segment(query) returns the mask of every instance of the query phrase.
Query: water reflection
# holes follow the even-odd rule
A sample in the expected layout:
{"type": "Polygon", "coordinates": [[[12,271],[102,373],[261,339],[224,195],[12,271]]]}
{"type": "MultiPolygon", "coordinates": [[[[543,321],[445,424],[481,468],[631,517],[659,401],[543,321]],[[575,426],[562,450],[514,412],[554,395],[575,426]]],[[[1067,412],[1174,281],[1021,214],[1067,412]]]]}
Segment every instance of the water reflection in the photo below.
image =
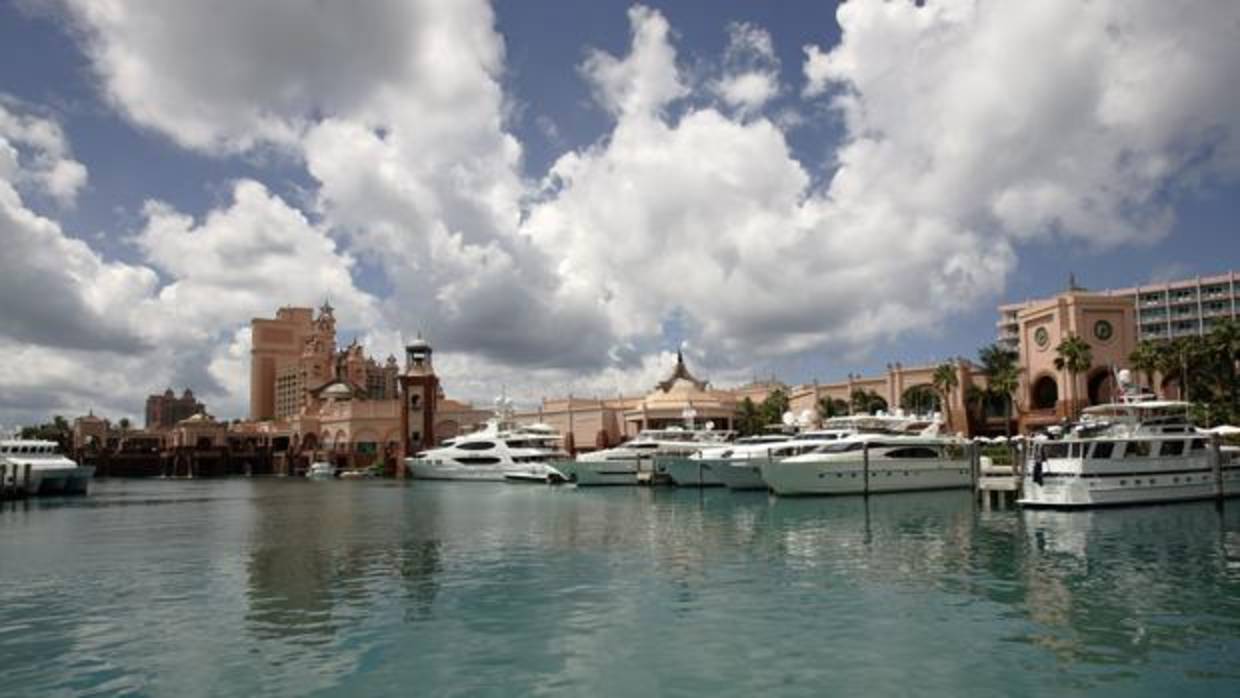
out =
{"type": "Polygon", "coordinates": [[[209,483],[106,483],[88,500],[0,510],[0,685],[20,685],[35,693],[111,690],[170,695],[189,684],[206,693],[391,693],[394,687],[443,695],[493,692],[616,695],[663,693],[820,695],[826,686],[843,693],[919,693],[949,695],[1047,695],[1110,688],[1126,694],[1231,693],[1240,687],[1232,659],[1240,653],[1240,506],[1185,505],[1086,512],[979,512],[966,491],[816,499],[772,498],[764,494],[627,488],[600,490],[447,483],[233,481],[209,483]],[[44,671],[47,656],[58,656],[62,672],[44,671]]]}

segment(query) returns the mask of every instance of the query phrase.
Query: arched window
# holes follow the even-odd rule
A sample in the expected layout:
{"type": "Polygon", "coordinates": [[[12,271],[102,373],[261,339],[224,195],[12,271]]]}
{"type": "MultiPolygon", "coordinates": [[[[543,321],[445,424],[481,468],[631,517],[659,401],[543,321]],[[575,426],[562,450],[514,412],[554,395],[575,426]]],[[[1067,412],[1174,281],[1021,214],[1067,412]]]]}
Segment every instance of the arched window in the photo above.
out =
{"type": "Polygon", "coordinates": [[[1058,400],[1058,389],[1056,381],[1050,376],[1042,376],[1035,381],[1031,387],[1031,402],[1033,409],[1054,409],[1058,400]]]}
{"type": "Polygon", "coordinates": [[[1088,380],[1088,392],[1089,404],[1093,405],[1106,404],[1113,401],[1114,393],[1114,383],[1113,378],[1109,370],[1105,369],[1101,369],[1093,373],[1088,380]]]}

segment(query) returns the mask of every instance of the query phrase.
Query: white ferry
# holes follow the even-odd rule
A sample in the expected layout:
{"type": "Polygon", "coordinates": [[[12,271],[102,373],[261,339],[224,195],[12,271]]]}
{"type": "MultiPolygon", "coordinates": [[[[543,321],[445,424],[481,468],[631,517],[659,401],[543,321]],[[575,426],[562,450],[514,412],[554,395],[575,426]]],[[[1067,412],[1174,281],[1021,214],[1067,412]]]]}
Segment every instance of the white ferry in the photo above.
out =
{"type": "Polygon", "coordinates": [[[0,462],[7,466],[4,471],[11,484],[15,483],[20,487],[25,479],[25,466],[30,466],[29,480],[25,485],[27,495],[68,494],[85,494],[96,469],[92,466],[84,466],[78,464],[60,452],[59,445],[53,441],[17,439],[0,441],[0,462]]]}
{"type": "Polygon", "coordinates": [[[1121,402],[1086,408],[1079,423],[1062,433],[1062,438],[1034,440],[1028,455],[1019,503],[1025,507],[1075,508],[1206,499],[1240,494],[1240,459],[1235,448],[1217,446],[1211,434],[1193,429],[1188,418],[1189,402],[1154,400],[1150,396],[1122,397],[1121,402]]]}
{"type": "Polygon", "coordinates": [[[442,480],[563,482],[567,477],[555,466],[569,457],[561,448],[559,435],[545,425],[524,426],[503,424],[499,419],[491,419],[483,430],[448,440],[440,447],[420,452],[404,460],[412,478],[442,480]]]}

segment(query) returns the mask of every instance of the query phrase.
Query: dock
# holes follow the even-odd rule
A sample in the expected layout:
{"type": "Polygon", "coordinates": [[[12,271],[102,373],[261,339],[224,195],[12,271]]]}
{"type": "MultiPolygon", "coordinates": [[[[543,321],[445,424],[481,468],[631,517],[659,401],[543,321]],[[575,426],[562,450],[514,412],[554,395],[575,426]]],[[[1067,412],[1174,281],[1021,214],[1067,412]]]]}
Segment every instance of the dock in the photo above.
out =
{"type": "Polygon", "coordinates": [[[976,466],[975,492],[980,505],[984,511],[1013,509],[1020,496],[1021,482],[1021,473],[1018,466],[1019,458],[1013,457],[1013,464],[984,464],[979,460],[976,466]]]}
{"type": "Polygon", "coordinates": [[[25,498],[30,495],[31,465],[6,462],[0,462],[0,501],[25,498]]]}

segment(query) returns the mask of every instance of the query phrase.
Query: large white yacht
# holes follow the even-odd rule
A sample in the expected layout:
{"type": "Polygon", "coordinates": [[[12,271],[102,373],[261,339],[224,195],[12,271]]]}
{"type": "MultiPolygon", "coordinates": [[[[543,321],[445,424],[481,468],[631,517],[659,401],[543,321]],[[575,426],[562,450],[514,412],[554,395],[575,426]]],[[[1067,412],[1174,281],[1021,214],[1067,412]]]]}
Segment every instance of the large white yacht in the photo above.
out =
{"type": "MultiPolygon", "coordinates": [[[[735,446],[704,451],[691,457],[686,477],[691,485],[696,483],[696,471],[701,470],[703,485],[712,479],[734,490],[765,490],[770,488],[762,478],[760,468],[763,463],[777,461],[814,451],[827,444],[861,433],[896,434],[917,433],[937,419],[935,415],[926,417],[910,415],[898,411],[894,414],[884,413],[843,416],[827,419],[820,428],[782,436],[773,442],[764,437],[759,442],[743,443],[739,439],[735,446]]],[[[673,479],[680,483],[673,472],[673,479]]]]}
{"type": "Polygon", "coordinates": [[[768,460],[759,465],[762,478],[773,492],[780,495],[816,495],[876,493],[970,487],[972,479],[972,466],[968,442],[957,436],[940,435],[937,421],[918,432],[901,434],[862,432],[823,446],[810,453],[778,460],[768,460]]]}
{"type": "Polygon", "coordinates": [[[24,467],[30,465],[30,473],[25,492],[29,495],[64,494],[86,494],[95,470],[94,466],[79,465],[61,452],[58,444],[53,441],[17,439],[0,441],[0,462],[10,466],[6,470],[7,476],[20,486],[25,478],[24,467]],[[19,476],[15,476],[13,464],[23,473],[19,476]]]}
{"type": "Polygon", "coordinates": [[[560,445],[560,437],[551,428],[544,425],[527,426],[510,424],[495,417],[480,431],[449,439],[442,446],[417,453],[404,461],[411,475],[417,479],[489,481],[518,481],[563,482],[566,478],[555,465],[569,458],[560,445]]]}
{"type": "Polygon", "coordinates": [[[654,473],[656,457],[680,456],[685,457],[705,448],[728,442],[734,436],[734,432],[709,429],[696,430],[677,427],[670,427],[665,429],[652,429],[642,431],[632,440],[613,448],[580,455],[576,460],[564,465],[565,473],[580,486],[619,485],[635,485],[639,483],[639,472],[654,473]]]}
{"type": "MultiPolygon", "coordinates": [[[[1125,396],[1117,403],[1086,408],[1078,424],[1060,432],[1060,438],[1034,440],[1029,451],[1019,504],[1030,507],[1073,508],[1203,499],[1240,494],[1240,455],[1234,447],[1214,447],[1211,434],[1193,429],[1188,418],[1188,402],[1155,400],[1150,396],[1125,396]]],[[[1125,385],[1128,377],[1121,371],[1121,385],[1125,385]]]]}

